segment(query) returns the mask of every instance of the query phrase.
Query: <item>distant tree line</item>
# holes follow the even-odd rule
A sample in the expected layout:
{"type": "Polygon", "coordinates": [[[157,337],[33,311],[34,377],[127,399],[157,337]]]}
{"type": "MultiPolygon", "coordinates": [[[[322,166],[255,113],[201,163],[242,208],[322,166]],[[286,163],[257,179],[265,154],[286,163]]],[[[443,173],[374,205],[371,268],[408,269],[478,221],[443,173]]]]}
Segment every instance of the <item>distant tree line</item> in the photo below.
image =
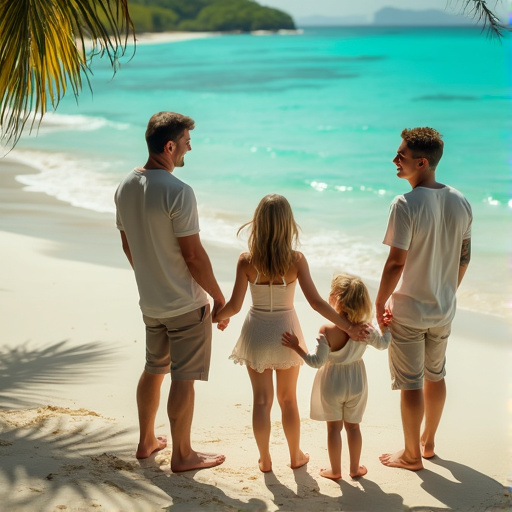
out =
{"type": "Polygon", "coordinates": [[[238,31],[247,32],[259,30],[295,29],[295,24],[291,16],[277,9],[262,6],[252,0],[128,0],[129,11],[136,33],[147,32],[178,31],[238,31]]]}

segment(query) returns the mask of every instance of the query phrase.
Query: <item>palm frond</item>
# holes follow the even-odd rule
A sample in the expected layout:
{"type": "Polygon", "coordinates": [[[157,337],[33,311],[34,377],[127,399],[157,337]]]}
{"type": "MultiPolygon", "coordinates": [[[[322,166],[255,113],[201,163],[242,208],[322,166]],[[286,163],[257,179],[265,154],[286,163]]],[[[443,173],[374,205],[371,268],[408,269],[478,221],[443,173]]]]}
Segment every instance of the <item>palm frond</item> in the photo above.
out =
{"type": "Polygon", "coordinates": [[[83,77],[88,81],[89,60],[96,55],[107,55],[115,73],[120,57],[126,53],[128,41],[132,36],[135,43],[134,29],[128,10],[127,0],[0,0],[0,140],[10,145],[15,145],[28,121],[32,129],[50,108],[54,110],[69,88],[76,98],[82,89],[83,77]]]}
{"type": "MultiPolygon", "coordinates": [[[[483,25],[484,29],[487,29],[488,34],[495,37],[501,38],[507,29],[493,11],[487,4],[486,0],[464,0],[463,13],[471,16],[483,25]]],[[[494,7],[497,5],[500,0],[495,0],[494,7]]]]}

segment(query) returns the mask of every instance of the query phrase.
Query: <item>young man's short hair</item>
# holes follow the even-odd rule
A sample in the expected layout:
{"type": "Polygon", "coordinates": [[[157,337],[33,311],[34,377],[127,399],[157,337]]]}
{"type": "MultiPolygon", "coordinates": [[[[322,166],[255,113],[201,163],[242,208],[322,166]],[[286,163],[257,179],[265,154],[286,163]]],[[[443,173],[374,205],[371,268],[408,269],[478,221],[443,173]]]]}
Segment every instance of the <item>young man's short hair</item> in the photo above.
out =
{"type": "Polygon", "coordinates": [[[442,139],[442,135],[437,131],[429,127],[417,127],[419,128],[408,129],[404,129],[401,134],[402,139],[406,142],[408,148],[412,151],[415,158],[425,158],[428,160],[430,168],[436,168],[443,154],[444,143],[442,139]]]}
{"type": "Polygon", "coordinates": [[[167,142],[172,141],[177,142],[181,137],[186,129],[191,130],[196,126],[194,120],[187,116],[173,112],[164,111],[154,114],[149,120],[145,135],[149,153],[162,153],[167,142]]]}

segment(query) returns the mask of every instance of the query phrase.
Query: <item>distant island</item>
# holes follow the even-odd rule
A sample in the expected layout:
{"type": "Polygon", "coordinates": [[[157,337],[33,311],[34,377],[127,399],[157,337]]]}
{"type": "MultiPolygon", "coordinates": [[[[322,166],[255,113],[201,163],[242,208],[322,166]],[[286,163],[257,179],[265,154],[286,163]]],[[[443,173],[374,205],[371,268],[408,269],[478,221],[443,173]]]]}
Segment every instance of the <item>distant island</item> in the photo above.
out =
{"type": "Polygon", "coordinates": [[[252,0],[128,0],[129,11],[137,33],[150,32],[180,31],[221,32],[239,32],[292,30],[296,28],[293,18],[286,13],[277,9],[262,6],[252,0]]]}
{"type": "Polygon", "coordinates": [[[299,18],[296,24],[302,27],[313,26],[406,26],[452,26],[471,25],[475,24],[475,20],[467,17],[461,14],[454,14],[441,10],[433,9],[423,10],[401,9],[388,7],[384,7],[378,11],[372,16],[329,17],[325,16],[314,16],[299,18]]]}
{"type": "Polygon", "coordinates": [[[445,26],[468,25],[475,23],[474,19],[461,15],[453,14],[440,10],[433,9],[423,10],[414,10],[385,7],[376,12],[374,16],[374,25],[387,26],[400,26],[405,25],[412,26],[445,26]]]}

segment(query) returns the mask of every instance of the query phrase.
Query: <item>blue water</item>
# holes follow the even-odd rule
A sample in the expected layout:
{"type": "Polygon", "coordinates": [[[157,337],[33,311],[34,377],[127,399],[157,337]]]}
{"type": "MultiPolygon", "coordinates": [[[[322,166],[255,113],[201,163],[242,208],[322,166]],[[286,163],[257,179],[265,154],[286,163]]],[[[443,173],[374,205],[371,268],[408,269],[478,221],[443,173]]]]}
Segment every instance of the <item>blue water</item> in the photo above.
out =
{"type": "Polygon", "coordinates": [[[260,197],[273,191],[288,196],[303,231],[302,248],[313,264],[327,269],[353,271],[369,278],[378,278],[388,249],[381,245],[390,201],[397,194],[410,190],[407,182],[397,179],[392,161],[400,142],[402,128],[429,125],[444,133],[445,153],[437,172],[438,179],[458,188],[469,198],[474,210],[473,259],[461,297],[467,306],[490,312],[503,312],[509,297],[508,279],[511,232],[512,102],[511,37],[501,43],[472,28],[320,28],[293,35],[229,35],[181,42],[139,45],[131,61],[126,57],[114,78],[106,60],[93,61],[92,94],[85,88],[77,105],[71,96],[62,101],[55,115],[48,116],[37,136],[24,137],[12,155],[45,170],[37,176],[25,178],[26,183],[79,206],[112,213],[112,195],[117,183],[130,168],[145,163],[144,129],[151,114],[161,110],[175,110],[195,118],[197,126],[192,133],[192,151],[186,157],[186,166],[175,173],[194,187],[200,206],[203,238],[216,243],[243,246],[235,237],[237,226],[249,220],[260,197]]]}

